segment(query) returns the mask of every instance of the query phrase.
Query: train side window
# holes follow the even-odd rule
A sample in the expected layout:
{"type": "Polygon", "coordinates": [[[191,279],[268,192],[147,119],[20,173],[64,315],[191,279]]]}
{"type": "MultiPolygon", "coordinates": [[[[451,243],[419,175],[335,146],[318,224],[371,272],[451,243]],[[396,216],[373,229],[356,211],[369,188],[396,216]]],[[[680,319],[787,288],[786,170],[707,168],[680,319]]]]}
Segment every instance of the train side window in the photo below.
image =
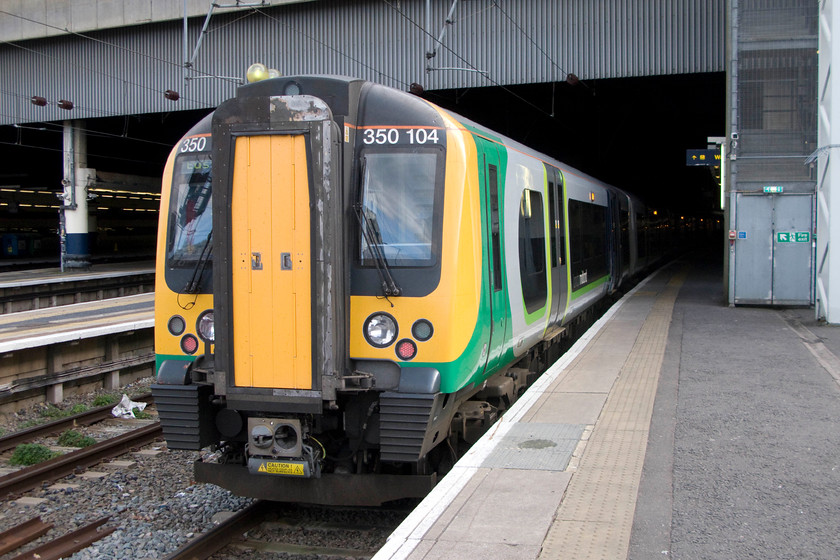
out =
{"type": "Polygon", "coordinates": [[[569,200],[569,222],[571,254],[570,259],[572,286],[573,291],[578,289],[606,274],[608,270],[606,249],[607,241],[607,207],[576,200],[569,200]]]}
{"type": "Polygon", "coordinates": [[[500,244],[500,225],[498,195],[498,171],[495,165],[490,164],[488,167],[488,176],[491,212],[491,236],[493,267],[493,281],[494,291],[500,291],[502,287],[501,255],[500,244]]]}
{"type": "Polygon", "coordinates": [[[545,305],[547,294],[547,277],[545,263],[546,259],[545,250],[545,225],[542,196],[539,192],[524,189],[520,202],[519,233],[519,249],[520,271],[524,303],[528,313],[533,313],[545,305]]]}
{"type": "Polygon", "coordinates": [[[621,250],[623,267],[625,268],[629,266],[630,258],[630,249],[629,222],[630,218],[629,211],[622,209],[620,212],[620,224],[621,246],[621,250]]]}
{"type": "Polygon", "coordinates": [[[636,213],[637,244],[637,255],[640,259],[646,257],[647,251],[647,239],[646,222],[641,213],[636,213]]]}

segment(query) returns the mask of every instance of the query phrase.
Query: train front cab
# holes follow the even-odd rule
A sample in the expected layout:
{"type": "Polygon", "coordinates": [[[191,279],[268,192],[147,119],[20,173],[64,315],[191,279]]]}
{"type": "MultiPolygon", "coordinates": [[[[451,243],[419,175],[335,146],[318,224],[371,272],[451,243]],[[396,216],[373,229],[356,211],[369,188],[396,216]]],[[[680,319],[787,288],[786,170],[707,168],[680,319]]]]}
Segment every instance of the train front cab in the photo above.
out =
{"type": "Polygon", "coordinates": [[[457,359],[469,345],[468,361],[480,362],[473,340],[481,282],[473,265],[481,262],[480,223],[476,220],[478,192],[442,188],[445,172],[476,189],[475,169],[469,173],[460,157],[447,155],[444,116],[419,99],[407,97],[420,116],[406,109],[406,94],[360,81],[325,78],[303,78],[294,96],[283,96],[283,80],[245,86],[236,98],[221,105],[213,115],[213,238],[216,339],[213,361],[197,364],[167,380],[187,393],[180,406],[190,410],[194,450],[216,445],[224,460],[195,463],[196,480],[225,487],[240,495],[317,503],[376,504],[396,498],[425,495],[435,483],[435,474],[421,471],[425,454],[448,433],[452,403],[442,390],[459,382],[436,365],[442,360],[458,371],[457,359]],[[426,192],[415,193],[419,184],[405,181],[403,192],[378,192],[375,178],[395,180],[393,162],[405,156],[411,158],[430,179],[426,192]],[[416,224],[394,222],[385,210],[396,201],[426,218],[426,229],[406,231],[416,224]],[[400,324],[398,340],[372,341],[385,314],[400,324]],[[393,273],[395,292],[383,284],[383,275],[393,273]],[[373,253],[396,250],[385,262],[373,253]]]}
{"type": "Polygon", "coordinates": [[[193,362],[211,351],[213,335],[212,256],[212,213],[210,116],[191,129],[172,151],[164,168],[156,263],[155,296],[155,341],[157,384],[153,386],[153,393],[165,436],[171,448],[184,449],[200,449],[212,436],[204,427],[211,419],[205,407],[200,418],[197,404],[199,391],[207,393],[208,389],[189,383],[193,362]]]}

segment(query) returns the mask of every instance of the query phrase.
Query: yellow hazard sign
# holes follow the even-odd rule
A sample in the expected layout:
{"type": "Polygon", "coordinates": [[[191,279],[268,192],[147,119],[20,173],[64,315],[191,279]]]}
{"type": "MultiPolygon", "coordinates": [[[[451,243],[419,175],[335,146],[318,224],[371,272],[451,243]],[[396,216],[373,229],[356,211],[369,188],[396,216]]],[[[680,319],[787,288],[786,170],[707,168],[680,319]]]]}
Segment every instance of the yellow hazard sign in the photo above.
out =
{"type": "Polygon", "coordinates": [[[295,463],[265,461],[260,464],[258,472],[267,474],[301,476],[305,476],[304,465],[295,463]]]}

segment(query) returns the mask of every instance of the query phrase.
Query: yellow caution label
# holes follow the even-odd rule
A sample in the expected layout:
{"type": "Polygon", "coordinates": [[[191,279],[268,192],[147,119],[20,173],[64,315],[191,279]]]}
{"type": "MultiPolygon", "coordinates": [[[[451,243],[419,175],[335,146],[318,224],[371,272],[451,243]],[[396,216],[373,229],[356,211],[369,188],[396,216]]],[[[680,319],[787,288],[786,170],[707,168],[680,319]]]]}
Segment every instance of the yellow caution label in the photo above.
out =
{"type": "Polygon", "coordinates": [[[300,464],[284,462],[278,462],[266,461],[261,463],[257,471],[261,473],[280,475],[305,476],[304,464],[300,464]]]}

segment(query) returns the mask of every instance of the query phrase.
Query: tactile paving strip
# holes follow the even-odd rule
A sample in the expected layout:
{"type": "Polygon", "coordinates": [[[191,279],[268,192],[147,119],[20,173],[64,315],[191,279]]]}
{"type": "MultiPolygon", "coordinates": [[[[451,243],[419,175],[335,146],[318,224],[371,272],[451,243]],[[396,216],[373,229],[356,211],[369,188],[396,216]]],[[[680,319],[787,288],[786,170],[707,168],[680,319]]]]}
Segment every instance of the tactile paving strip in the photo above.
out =
{"type": "Polygon", "coordinates": [[[544,541],[539,559],[616,560],[627,557],[635,507],[647,443],[650,421],[673,308],[680,287],[688,272],[684,270],[672,278],[658,297],[644,324],[598,419],[579,466],[558,509],[555,520],[544,541]]]}
{"type": "Polygon", "coordinates": [[[585,429],[585,425],[534,423],[515,424],[501,439],[493,451],[486,458],[480,466],[486,468],[501,468],[561,471],[565,470],[585,429]]]}

